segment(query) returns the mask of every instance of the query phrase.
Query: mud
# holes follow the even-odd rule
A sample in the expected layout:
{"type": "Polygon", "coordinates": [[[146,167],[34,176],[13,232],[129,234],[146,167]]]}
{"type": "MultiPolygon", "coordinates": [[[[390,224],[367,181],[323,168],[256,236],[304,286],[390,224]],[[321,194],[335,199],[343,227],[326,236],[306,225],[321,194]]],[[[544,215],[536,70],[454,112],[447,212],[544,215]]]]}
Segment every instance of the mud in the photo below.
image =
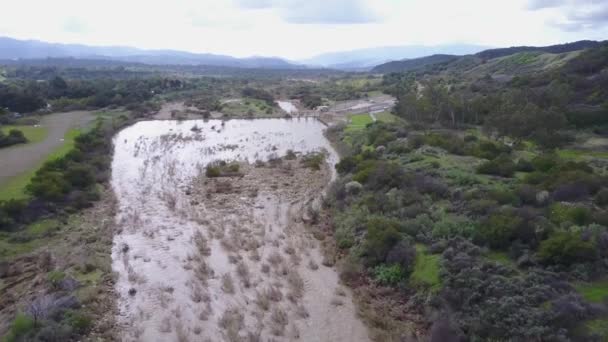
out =
{"type": "Polygon", "coordinates": [[[120,231],[115,235],[113,247],[113,268],[117,274],[116,289],[119,295],[119,334],[126,341],[255,341],[259,340],[348,341],[368,341],[367,330],[356,316],[350,292],[339,284],[334,268],[324,266],[319,246],[306,227],[315,221],[316,213],[314,207],[332,177],[337,155],[323,135],[323,125],[315,120],[267,120],[160,122],[141,122],[121,132],[116,138],[112,181],[119,203],[117,222],[120,231]],[[241,161],[238,177],[206,178],[203,166],[216,159],[241,161]],[[288,150],[304,153],[324,151],[328,161],[317,171],[288,150]],[[276,158],[287,154],[291,156],[289,160],[276,158]]]}

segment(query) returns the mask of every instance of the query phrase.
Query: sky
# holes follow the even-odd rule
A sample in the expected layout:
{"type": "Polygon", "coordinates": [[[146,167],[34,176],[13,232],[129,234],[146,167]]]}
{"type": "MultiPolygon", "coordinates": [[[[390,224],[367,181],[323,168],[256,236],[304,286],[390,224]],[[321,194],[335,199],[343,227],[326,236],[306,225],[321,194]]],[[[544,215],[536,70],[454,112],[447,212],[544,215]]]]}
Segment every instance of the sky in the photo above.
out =
{"type": "Polygon", "coordinates": [[[21,39],[34,39],[52,42],[96,45],[129,46],[150,49],[174,49],[194,52],[227,54],[239,57],[252,56],[275,56],[298,60],[325,52],[351,50],[361,48],[406,45],[433,45],[462,43],[496,47],[520,45],[547,45],[584,39],[603,40],[608,39],[608,0],[317,0],[51,0],[0,0],[2,15],[0,22],[0,35],[21,39]]]}

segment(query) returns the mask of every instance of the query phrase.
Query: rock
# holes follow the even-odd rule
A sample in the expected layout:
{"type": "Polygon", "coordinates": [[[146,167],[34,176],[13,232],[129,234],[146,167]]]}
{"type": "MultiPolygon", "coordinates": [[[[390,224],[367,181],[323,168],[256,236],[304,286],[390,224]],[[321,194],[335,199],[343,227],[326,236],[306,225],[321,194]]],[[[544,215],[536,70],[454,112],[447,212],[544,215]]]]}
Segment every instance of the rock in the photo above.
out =
{"type": "Polygon", "coordinates": [[[130,288],[128,292],[128,293],[130,296],[134,296],[137,292],[138,291],[134,288],[130,288]]]}
{"type": "Polygon", "coordinates": [[[537,204],[541,206],[547,204],[547,203],[549,199],[550,195],[548,191],[541,191],[536,194],[536,200],[537,204]]]}
{"type": "Polygon", "coordinates": [[[356,181],[351,181],[345,185],[345,190],[350,194],[355,194],[359,193],[362,189],[363,188],[362,184],[356,181]]]}

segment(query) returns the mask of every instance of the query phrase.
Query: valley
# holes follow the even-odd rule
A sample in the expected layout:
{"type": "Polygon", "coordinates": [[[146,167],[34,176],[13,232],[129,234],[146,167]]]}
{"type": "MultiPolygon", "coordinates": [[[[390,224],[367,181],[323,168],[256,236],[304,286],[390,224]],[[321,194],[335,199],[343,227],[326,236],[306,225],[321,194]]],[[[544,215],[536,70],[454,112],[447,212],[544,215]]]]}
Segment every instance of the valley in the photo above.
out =
{"type": "Polygon", "coordinates": [[[7,341],[359,341],[604,340],[607,332],[608,164],[606,43],[581,43],[547,47],[488,50],[464,56],[436,55],[378,65],[372,73],[304,69],[222,68],[191,65],[110,66],[95,61],[76,68],[59,61],[50,68],[31,61],[23,65],[6,63],[0,90],[0,130],[21,129],[28,141],[0,149],[0,335],[7,341]]]}

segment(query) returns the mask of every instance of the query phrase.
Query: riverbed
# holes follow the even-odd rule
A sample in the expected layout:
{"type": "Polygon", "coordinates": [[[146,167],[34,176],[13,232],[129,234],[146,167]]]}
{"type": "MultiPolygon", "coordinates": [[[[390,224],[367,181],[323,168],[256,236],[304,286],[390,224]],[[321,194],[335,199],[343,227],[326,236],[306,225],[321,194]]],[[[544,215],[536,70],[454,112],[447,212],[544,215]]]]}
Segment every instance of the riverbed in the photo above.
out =
{"type": "Polygon", "coordinates": [[[112,254],[118,296],[120,335],[126,341],[246,341],[251,340],[368,341],[367,330],[356,316],[351,294],[339,284],[337,273],[333,267],[324,266],[319,244],[307,230],[308,211],[335,175],[334,166],[339,158],[323,134],[325,126],[315,119],[261,119],[257,120],[203,121],[145,121],[126,128],[115,137],[115,151],[112,167],[112,183],[119,205],[116,223],[119,229],[114,238],[112,254]],[[237,177],[207,178],[204,171],[207,164],[217,160],[237,161],[241,166],[237,177]],[[304,166],[304,155],[311,152],[324,153],[327,162],[318,169],[304,166]],[[296,157],[283,158],[288,154],[296,157]]]}

